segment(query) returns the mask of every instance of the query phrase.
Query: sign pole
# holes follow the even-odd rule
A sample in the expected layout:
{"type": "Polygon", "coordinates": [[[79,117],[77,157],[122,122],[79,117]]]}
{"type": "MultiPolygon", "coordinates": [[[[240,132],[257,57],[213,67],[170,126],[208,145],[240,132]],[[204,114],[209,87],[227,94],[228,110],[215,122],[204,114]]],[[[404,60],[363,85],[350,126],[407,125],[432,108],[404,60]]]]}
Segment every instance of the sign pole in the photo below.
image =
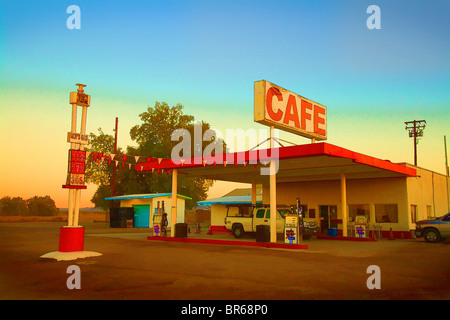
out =
{"type": "MultiPolygon", "coordinates": [[[[270,222],[270,240],[273,244],[277,242],[276,223],[277,212],[276,207],[276,164],[274,160],[271,160],[270,165],[270,222]]],[[[274,140],[274,126],[270,126],[270,139],[271,157],[273,156],[274,140]]]]}
{"type": "Polygon", "coordinates": [[[447,154],[447,148],[446,137],[444,134],[444,142],[445,156],[446,174],[446,180],[447,194],[447,198],[448,212],[450,212],[450,202],[449,185],[449,170],[447,154]]]}
{"type": "Polygon", "coordinates": [[[81,195],[81,189],[87,189],[84,178],[86,159],[86,152],[83,145],[88,144],[88,137],[85,133],[86,129],[87,108],[90,104],[90,96],[84,93],[84,84],[76,84],[78,88],[77,92],[71,92],[69,102],[72,106],[71,130],[67,135],[67,140],[70,144],[68,164],[68,170],[66,184],[61,187],[68,189],[68,222],[66,226],[60,228],[59,251],[51,252],[40,257],[43,258],[50,258],[58,260],[58,261],[97,256],[101,255],[100,253],[84,251],[84,227],[78,226],[79,216],[79,206],[81,195]],[[81,132],[77,134],[77,106],[82,106],[81,132]]]}

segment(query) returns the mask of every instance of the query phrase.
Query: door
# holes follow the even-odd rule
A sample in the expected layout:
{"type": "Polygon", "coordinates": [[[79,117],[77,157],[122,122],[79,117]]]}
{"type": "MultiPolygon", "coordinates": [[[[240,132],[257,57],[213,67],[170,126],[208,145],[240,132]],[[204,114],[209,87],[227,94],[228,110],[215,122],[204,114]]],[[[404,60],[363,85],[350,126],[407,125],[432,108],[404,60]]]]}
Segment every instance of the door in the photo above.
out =
{"type": "Polygon", "coordinates": [[[319,206],[320,216],[320,222],[321,232],[322,234],[326,234],[329,227],[329,221],[328,206],[319,206]]]}
{"type": "Polygon", "coordinates": [[[269,219],[266,216],[265,218],[266,213],[266,209],[262,208],[258,209],[257,209],[254,220],[255,225],[254,228],[256,231],[256,226],[259,225],[270,225],[269,219]]]}
{"type": "Polygon", "coordinates": [[[134,205],[134,227],[142,227],[149,228],[150,214],[150,206],[148,205],[134,205]]]}
{"type": "Polygon", "coordinates": [[[338,227],[336,222],[337,218],[337,206],[329,206],[329,211],[330,223],[330,227],[332,228],[336,228],[338,227]]]}
{"type": "MultiPolygon", "coordinates": [[[[277,211],[276,220],[276,232],[279,233],[283,233],[284,231],[284,220],[277,211]]],[[[267,209],[264,221],[264,224],[266,224],[270,226],[270,216],[271,214],[270,209],[267,209]]]]}

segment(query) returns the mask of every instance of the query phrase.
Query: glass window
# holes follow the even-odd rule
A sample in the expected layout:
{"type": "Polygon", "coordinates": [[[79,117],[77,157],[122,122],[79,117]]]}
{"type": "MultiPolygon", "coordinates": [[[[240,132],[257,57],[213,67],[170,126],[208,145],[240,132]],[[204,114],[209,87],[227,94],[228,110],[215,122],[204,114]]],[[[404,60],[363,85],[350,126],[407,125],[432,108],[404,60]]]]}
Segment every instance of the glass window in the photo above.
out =
{"type": "Polygon", "coordinates": [[[266,219],[269,219],[270,217],[270,209],[268,209],[266,213],[266,219]]]}
{"type": "Polygon", "coordinates": [[[264,218],[265,209],[259,209],[256,214],[256,218],[264,218]]]}
{"type": "Polygon", "coordinates": [[[429,219],[433,217],[432,212],[432,206],[428,205],[426,206],[427,214],[427,219],[429,219]]]}
{"type": "Polygon", "coordinates": [[[414,223],[416,222],[417,210],[417,205],[411,205],[411,222],[414,223]]]}
{"type": "Polygon", "coordinates": [[[356,216],[365,216],[366,218],[366,223],[369,223],[370,221],[369,205],[367,204],[362,204],[360,205],[349,205],[349,222],[355,222],[356,220],[356,216]]]}
{"type": "Polygon", "coordinates": [[[398,205],[396,204],[375,204],[375,213],[376,223],[398,223],[398,205]]]}
{"type": "Polygon", "coordinates": [[[246,207],[239,207],[239,212],[241,216],[248,216],[250,215],[249,211],[249,207],[245,206],[246,207]]]}

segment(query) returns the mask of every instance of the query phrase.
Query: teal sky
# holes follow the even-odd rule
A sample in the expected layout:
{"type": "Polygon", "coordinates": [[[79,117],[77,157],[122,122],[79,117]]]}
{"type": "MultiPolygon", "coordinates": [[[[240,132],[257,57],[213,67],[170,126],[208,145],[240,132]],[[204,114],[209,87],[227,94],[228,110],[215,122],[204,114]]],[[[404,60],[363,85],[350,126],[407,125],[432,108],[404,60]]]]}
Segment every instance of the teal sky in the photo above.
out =
{"type": "MultiPolygon", "coordinates": [[[[112,134],[115,116],[119,117],[119,145],[124,148],[130,143],[129,129],[138,122],[138,115],[159,100],[174,105],[182,102],[186,112],[220,130],[264,127],[253,122],[253,82],[264,79],[325,105],[328,109],[328,142],[359,152],[396,162],[413,162],[412,142],[404,128],[405,121],[426,119],[428,125],[419,146],[419,165],[443,173],[444,169],[443,135],[450,139],[450,41],[450,1],[366,1],[362,0],[330,1],[133,1],[10,1],[0,0],[0,141],[3,153],[11,153],[20,156],[4,158],[0,176],[6,180],[12,167],[22,168],[18,176],[24,175],[22,185],[30,175],[40,179],[23,155],[27,150],[42,159],[44,150],[54,153],[55,183],[59,189],[65,178],[68,143],[64,141],[66,132],[70,130],[70,107],[67,96],[77,82],[87,84],[86,92],[92,96],[87,125],[88,131],[93,132],[99,127],[112,134]],[[67,7],[74,4],[81,8],[81,30],[70,30],[66,27],[67,7]],[[381,30],[370,30],[366,27],[367,7],[374,4],[381,8],[381,30]]],[[[309,143],[304,138],[282,133],[281,137],[298,143],[309,143]]],[[[10,193],[21,194],[14,187],[10,193]]],[[[43,169],[50,165],[42,162],[43,169]]],[[[0,197],[9,192],[2,190],[0,197]]]]}

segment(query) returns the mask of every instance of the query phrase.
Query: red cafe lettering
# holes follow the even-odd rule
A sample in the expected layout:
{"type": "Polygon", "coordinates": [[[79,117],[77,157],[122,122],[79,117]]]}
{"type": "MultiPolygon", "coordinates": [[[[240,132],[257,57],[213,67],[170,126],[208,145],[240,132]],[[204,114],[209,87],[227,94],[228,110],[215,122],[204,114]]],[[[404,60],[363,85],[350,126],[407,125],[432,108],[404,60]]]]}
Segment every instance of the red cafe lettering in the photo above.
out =
{"type": "Polygon", "coordinates": [[[273,126],[279,129],[304,136],[308,138],[319,140],[327,140],[326,114],[327,110],[325,106],[282,88],[264,80],[255,82],[255,95],[254,118],[255,121],[269,126],[273,126]]]}

